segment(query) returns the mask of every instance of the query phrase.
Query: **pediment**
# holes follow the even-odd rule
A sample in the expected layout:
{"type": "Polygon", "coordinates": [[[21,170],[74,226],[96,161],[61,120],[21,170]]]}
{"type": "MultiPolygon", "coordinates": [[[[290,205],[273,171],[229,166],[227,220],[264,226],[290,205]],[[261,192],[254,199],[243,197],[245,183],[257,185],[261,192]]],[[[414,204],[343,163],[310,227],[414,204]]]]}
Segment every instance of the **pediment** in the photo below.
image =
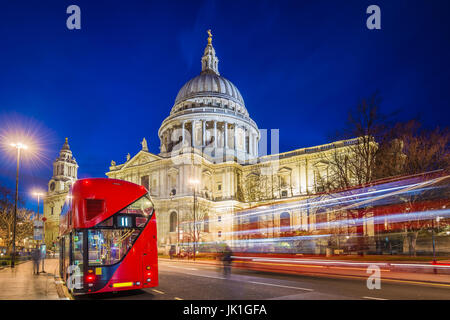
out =
{"type": "Polygon", "coordinates": [[[135,156],[125,163],[124,167],[128,167],[132,166],[141,165],[153,162],[161,159],[156,155],[146,151],[140,150],[135,156]]]}
{"type": "Polygon", "coordinates": [[[278,174],[290,174],[292,171],[292,169],[288,167],[283,167],[278,170],[278,174]]]}

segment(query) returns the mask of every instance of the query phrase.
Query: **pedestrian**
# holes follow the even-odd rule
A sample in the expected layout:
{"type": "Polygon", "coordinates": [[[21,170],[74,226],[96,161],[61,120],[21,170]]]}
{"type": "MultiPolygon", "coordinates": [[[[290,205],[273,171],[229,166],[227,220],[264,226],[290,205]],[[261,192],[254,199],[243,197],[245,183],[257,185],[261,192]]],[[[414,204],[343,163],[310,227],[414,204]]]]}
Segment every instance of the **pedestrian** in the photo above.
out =
{"type": "Polygon", "coordinates": [[[232,258],[232,252],[229,246],[227,245],[226,245],[222,255],[223,267],[224,276],[227,277],[231,274],[232,258]]]}
{"type": "Polygon", "coordinates": [[[175,253],[175,247],[173,246],[172,245],[169,251],[169,255],[171,260],[172,260],[175,253]]]}
{"type": "Polygon", "coordinates": [[[40,256],[40,250],[37,246],[36,248],[34,248],[32,252],[33,268],[33,274],[39,274],[40,256]]]}

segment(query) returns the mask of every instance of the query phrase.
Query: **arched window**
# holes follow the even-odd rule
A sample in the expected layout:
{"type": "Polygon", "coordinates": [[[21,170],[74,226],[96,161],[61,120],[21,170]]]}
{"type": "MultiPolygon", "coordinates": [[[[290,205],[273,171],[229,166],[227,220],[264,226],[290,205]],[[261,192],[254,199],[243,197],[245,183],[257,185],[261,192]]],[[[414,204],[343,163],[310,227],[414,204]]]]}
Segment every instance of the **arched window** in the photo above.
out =
{"type": "Polygon", "coordinates": [[[177,224],[177,213],[173,211],[172,213],[171,211],[170,218],[170,226],[169,230],[170,232],[174,232],[176,230],[177,224]]]}
{"type": "Polygon", "coordinates": [[[202,231],[206,232],[209,232],[209,218],[207,214],[205,214],[204,219],[204,230],[202,231]]]}
{"type": "Polygon", "coordinates": [[[290,231],[290,214],[287,212],[282,212],[280,216],[280,228],[281,232],[286,232],[290,231]]]}

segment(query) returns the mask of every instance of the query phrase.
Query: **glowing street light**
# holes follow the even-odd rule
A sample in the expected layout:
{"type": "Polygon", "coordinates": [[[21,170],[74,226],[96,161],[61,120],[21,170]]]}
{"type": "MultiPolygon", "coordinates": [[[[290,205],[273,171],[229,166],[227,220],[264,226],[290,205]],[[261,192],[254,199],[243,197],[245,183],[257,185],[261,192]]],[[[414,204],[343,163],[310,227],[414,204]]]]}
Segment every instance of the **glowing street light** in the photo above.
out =
{"type": "Polygon", "coordinates": [[[189,179],[189,184],[193,186],[193,194],[194,198],[193,209],[193,216],[194,220],[193,231],[193,259],[195,262],[196,250],[196,186],[201,182],[197,179],[189,179]]]}
{"type": "Polygon", "coordinates": [[[16,248],[15,244],[16,228],[17,213],[18,191],[19,167],[19,166],[21,151],[23,148],[24,150],[28,149],[28,146],[20,142],[16,143],[12,143],[9,145],[17,149],[17,154],[16,175],[16,182],[15,199],[14,210],[13,231],[13,242],[12,240],[13,248],[11,260],[11,268],[15,268],[15,262],[16,248]]]}
{"type": "Polygon", "coordinates": [[[36,197],[37,197],[37,220],[39,220],[39,214],[40,216],[39,207],[40,201],[40,197],[44,195],[45,194],[41,191],[35,191],[31,194],[36,197]]]}

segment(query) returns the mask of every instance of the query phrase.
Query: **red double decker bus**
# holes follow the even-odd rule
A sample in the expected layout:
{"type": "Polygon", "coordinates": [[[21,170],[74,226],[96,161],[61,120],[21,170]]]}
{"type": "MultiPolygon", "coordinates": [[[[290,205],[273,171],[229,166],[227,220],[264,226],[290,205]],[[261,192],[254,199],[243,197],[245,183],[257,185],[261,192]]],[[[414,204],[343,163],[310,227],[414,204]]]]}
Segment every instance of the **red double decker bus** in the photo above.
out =
{"type": "Polygon", "coordinates": [[[60,231],[60,275],[66,282],[68,287],[74,294],[95,293],[125,290],[132,290],[158,286],[157,243],[156,219],[153,204],[147,190],[143,187],[126,181],[103,178],[82,179],[75,182],[67,199],[61,214],[60,231]]]}

